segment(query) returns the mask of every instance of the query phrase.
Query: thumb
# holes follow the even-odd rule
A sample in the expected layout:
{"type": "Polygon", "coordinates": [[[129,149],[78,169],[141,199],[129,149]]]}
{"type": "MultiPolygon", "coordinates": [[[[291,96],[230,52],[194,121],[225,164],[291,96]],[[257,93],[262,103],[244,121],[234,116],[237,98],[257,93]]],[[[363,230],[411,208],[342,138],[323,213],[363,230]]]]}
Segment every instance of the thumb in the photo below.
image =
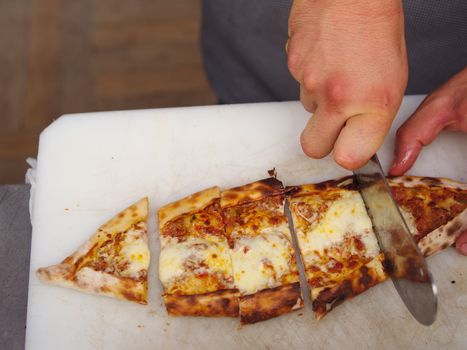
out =
{"type": "Polygon", "coordinates": [[[467,231],[464,231],[458,238],[456,242],[456,248],[460,254],[465,255],[467,256],[467,231]]]}
{"type": "Polygon", "coordinates": [[[449,111],[444,112],[445,108],[440,108],[438,103],[425,100],[410,118],[398,129],[396,137],[396,156],[392,166],[389,171],[390,175],[396,176],[403,174],[412,167],[420,152],[422,147],[431,143],[443,129],[451,123],[454,118],[449,111]]]}

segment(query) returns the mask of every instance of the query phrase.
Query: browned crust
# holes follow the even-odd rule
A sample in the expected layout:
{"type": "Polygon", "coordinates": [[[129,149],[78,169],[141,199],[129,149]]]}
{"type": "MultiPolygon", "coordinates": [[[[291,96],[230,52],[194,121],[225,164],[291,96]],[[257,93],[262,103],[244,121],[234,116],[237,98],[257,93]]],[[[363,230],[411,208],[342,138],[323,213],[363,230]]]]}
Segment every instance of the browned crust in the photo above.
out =
{"type": "Polygon", "coordinates": [[[239,292],[236,290],[222,290],[209,293],[193,295],[183,295],[167,294],[163,295],[164,302],[169,315],[174,316],[196,316],[219,317],[236,317],[239,313],[239,292]]]}
{"type": "Polygon", "coordinates": [[[95,237],[99,236],[99,232],[103,232],[113,234],[126,231],[128,229],[133,225],[139,222],[146,220],[148,211],[148,199],[149,198],[145,197],[140,200],[129,207],[125,209],[116,215],[111,219],[99,228],[97,233],[95,237]]]}
{"type": "Polygon", "coordinates": [[[168,204],[162,207],[158,210],[159,228],[162,229],[166,223],[179,217],[182,215],[184,215],[200,211],[209,205],[215,200],[220,197],[220,191],[219,187],[215,186],[193,194],[181,199],[168,204]]]}
{"type": "Polygon", "coordinates": [[[113,234],[120,232],[124,232],[137,223],[142,221],[146,221],[148,214],[148,199],[149,198],[145,197],[140,200],[127,208],[123,210],[108,221],[98,229],[96,233],[91,239],[99,239],[102,232],[108,233],[113,234]]]}
{"type": "Polygon", "coordinates": [[[145,197],[119,213],[100,227],[98,229],[91,237],[70,256],[63,260],[62,264],[65,263],[78,267],[79,264],[96,243],[100,241],[109,234],[114,235],[121,232],[124,232],[132,226],[142,222],[146,222],[148,210],[148,198],[145,197]]]}
{"type": "MultiPolygon", "coordinates": [[[[428,188],[433,187],[441,187],[459,190],[459,191],[463,191],[467,190],[467,184],[446,178],[423,177],[415,176],[401,176],[397,177],[389,177],[388,180],[389,184],[394,186],[399,185],[405,187],[415,187],[419,186],[428,188]]],[[[306,184],[295,186],[288,186],[285,191],[289,192],[291,197],[297,197],[330,189],[339,189],[358,190],[357,184],[353,175],[349,175],[341,178],[328,180],[315,184],[306,184]]]]}
{"type": "Polygon", "coordinates": [[[45,268],[41,268],[37,270],[37,276],[42,282],[53,285],[69,288],[90,294],[101,295],[134,302],[145,305],[147,304],[147,277],[136,280],[131,278],[117,276],[101,271],[96,271],[86,267],[77,271],[75,274],[70,274],[70,269],[74,269],[67,262],[45,268]]]}
{"type": "Polygon", "coordinates": [[[391,177],[387,179],[390,185],[401,185],[408,188],[419,187],[424,187],[428,188],[435,187],[439,187],[453,189],[461,191],[467,190],[467,184],[450,179],[446,178],[423,177],[415,176],[406,176],[391,177]]]}
{"type": "Polygon", "coordinates": [[[271,177],[224,191],[221,194],[221,207],[225,208],[260,200],[267,197],[285,193],[284,192],[284,188],[282,182],[273,177],[271,177]]]}
{"type": "Polygon", "coordinates": [[[108,235],[114,235],[127,230],[133,225],[144,222],[145,233],[146,235],[146,221],[148,209],[148,198],[142,199],[116,215],[97,230],[91,238],[80,247],[71,255],[58,264],[37,269],[36,276],[44,283],[60,286],[77,290],[87,293],[107,296],[136,302],[142,304],[147,304],[147,270],[143,277],[137,280],[132,278],[122,277],[101,271],[96,271],[82,264],[88,253],[97,243],[108,235]]]}
{"type": "Polygon", "coordinates": [[[454,243],[463,231],[467,230],[467,208],[458,215],[444,225],[434,230],[429,233],[418,242],[418,246],[420,250],[424,256],[429,256],[434,254],[446,248],[454,243]]]}
{"type": "MultiPolygon", "coordinates": [[[[424,256],[430,256],[440,251],[453,244],[462,232],[467,229],[467,208],[450,220],[445,224],[426,234],[418,243],[419,248],[424,256]]],[[[388,181],[391,187],[416,188],[424,188],[431,189],[436,188],[447,189],[451,192],[453,191],[459,193],[467,191],[467,184],[449,179],[445,178],[422,177],[414,176],[401,176],[388,179],[388,181]]]]}
{"type": "Polygon", "coordinates": [[[387,279],[387,275],[384,270],[383,263],[384,257],[382,253],[368,263],[355,270],[343,280],[336,284],[329,286],[312,289],[311,294],[315,316],[317,320],[321,319],[330,311],[345,300],[350,299],[377,284],[387,279]]]}
{"type": "Polygon", "coordinates": [[[299,282],[289,284],[270,289],[263,290],[253,294],[242,296],[240,299],[240,319],[242,324],[250,324],[269,319],[287,313],[297,310],[304,306],[299,282]]]}
{"type": "Polygon", "coordinates": [[[358,190],[357,185],[355,179],[353,175],[349,175],[338,179],[333,179],[325,181],[315,184],[306,184],[295,186],[291,186],[286,188],[286,192],[293,198],[297,197],[310,195],[315,193],[319,193],[328,190],[337,189],[358,190]]]}

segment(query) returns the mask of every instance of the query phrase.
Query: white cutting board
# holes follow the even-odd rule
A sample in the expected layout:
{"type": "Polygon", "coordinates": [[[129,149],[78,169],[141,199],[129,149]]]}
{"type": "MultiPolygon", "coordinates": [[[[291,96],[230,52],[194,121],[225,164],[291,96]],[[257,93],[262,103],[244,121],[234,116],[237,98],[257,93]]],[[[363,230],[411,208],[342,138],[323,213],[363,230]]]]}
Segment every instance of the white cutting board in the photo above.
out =
{"type": "MultiPolygon", "coordinates": [[[[237,319],[173,318],[167,316],[161,300],[161,286],[157,278],[159,245],[154,213],[161,205],[212,185],[228,188],[266,177],[268,168],[276,167],[280,178],[288,185],[322,180],[346,174],[329,159],[313,161],[302,155],[298,140],[308,116],[298,102],[289,102],[97,113],[63,116],[41,134],[38,159],[37,182],[33,207],[33,228],[26,345],[30,349],[222,349],[375,348],[435,349],[446,348],[465,348],[467,344],[467,258],[458,256],[452,247],[428,260],[439,289],[439,312],[437,322],[428,328],[417,324],[404,307],[390,282],[379,285],[360,296],[339,306],[320,322],[314,321],[309,302],[304,310],[253,325],[240,327],[237,319]],[[119,211],[144,196],[149,196],[151,213],[149,224],[151,259],[149,291],[149,304],[144,306],[40,284],[35,275],[36,268],[59,262],[85,241],[96,228],[119,211]]],[[[467,137],[459,133],[446,132],[424,150],[411,174],[442,176],[467,181],[467,137]]],[[[419,104],[421,97],[406,97],[392,132],[379,154],[386,169],[392,158],[394,130],[419,104]]]]}

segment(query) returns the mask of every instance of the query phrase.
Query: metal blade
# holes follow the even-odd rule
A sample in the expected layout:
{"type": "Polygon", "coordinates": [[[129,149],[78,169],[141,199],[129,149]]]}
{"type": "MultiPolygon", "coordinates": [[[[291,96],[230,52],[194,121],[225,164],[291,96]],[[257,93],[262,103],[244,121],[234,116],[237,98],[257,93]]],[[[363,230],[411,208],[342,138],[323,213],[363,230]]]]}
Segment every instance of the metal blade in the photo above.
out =
{"type": "Polygon", "coordinates": [[[385,256],[385,269],[389,274],[399,295],[410,312],[419,322],[425,325],[430,325],[435,321],[437,310],[437,290],[425,260],[419,250],[411,235],[407,225],[391,193],[377,156],[375,154],[366,166],[354,171],[361,194],[372,222],[375,233],[381,250],[385,256]]]}

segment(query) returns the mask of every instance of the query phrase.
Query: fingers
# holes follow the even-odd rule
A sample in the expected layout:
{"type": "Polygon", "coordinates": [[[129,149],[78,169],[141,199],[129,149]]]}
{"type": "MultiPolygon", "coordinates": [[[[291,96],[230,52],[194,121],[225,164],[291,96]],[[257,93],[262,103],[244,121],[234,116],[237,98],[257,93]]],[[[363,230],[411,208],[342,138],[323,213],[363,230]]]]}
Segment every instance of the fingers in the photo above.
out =
{"type": "Polygon", "coordinates": [[[344,127],[341,131],[335,143],[333,155],[336,162],[346,169],[353,170],[366,164],[373,154],[375,154],[383,142],[386,135],[390,127],[392,119],[384,116],[371,114],[360,114],[352,117],[348,119],[344,127]]]}
{"type": "Polygon", "coordinates": [[[419,142],[409,145],[400,146],[399,141],[395,141],[397,142],[396,149],[396,158],[393,164],[389,170],[389,174],[392,176],[398,176],[402,175],[410,169],[413,165],[418,157],[422,147],[422,144],[419,142]]]}
{"type": "Polygon", "coordinates": [[[389,173],[394,176],[401,175],[412,167],[419,154],[422,147],[431,143],[444,128],[450,123],[451,117],[448,111],[444,112],[437,101],[433,102],[427,101],[427,103],[424,102],[416,112],[401,126],[397,132],[396,141],[396,156],[389,173]]]}
{"type": "Polygon", "coordinates": [[[341,130],[345,123],[345,118],[340,117],[337,112],[328,112],[325,107],[319,106],[316,110],[312,118],[311,117],[301,135],[300,141],[304,153],[310,157],[315,158],[322,158],[329,154],[333,148],[335,142],[341,130]]]}
{"type": "Polygon", "coordinates": [[[459,237],[456,242],[456,248],[459,253],[467,256],[467,231],[464,231],[459,237]]]}

